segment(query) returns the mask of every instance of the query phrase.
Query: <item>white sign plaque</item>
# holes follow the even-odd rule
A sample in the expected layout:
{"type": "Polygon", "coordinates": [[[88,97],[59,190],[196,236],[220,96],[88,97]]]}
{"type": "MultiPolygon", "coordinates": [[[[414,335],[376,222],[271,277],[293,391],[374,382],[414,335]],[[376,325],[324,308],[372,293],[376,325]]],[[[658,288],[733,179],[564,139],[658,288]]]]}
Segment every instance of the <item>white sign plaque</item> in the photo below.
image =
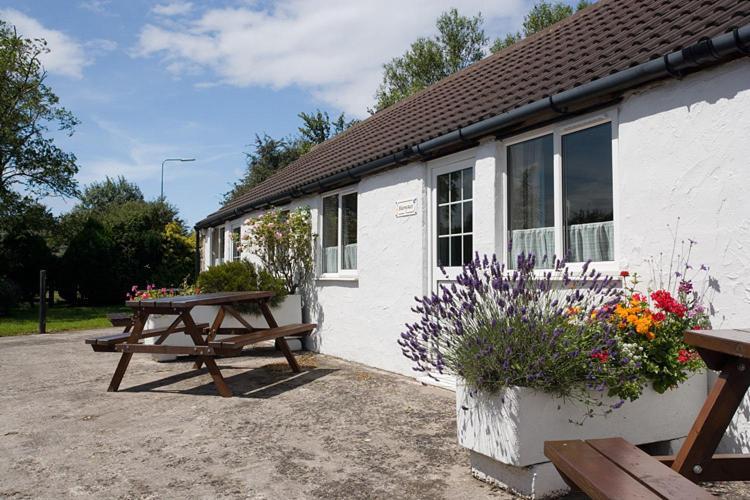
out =
{"type": "Polygon", "coordinates": [[[405,217],[415,215],[417,214],[417,198],[412,199],[404,200],[396,202],[396,208],[395,213],[396,217],[405,217]]]}

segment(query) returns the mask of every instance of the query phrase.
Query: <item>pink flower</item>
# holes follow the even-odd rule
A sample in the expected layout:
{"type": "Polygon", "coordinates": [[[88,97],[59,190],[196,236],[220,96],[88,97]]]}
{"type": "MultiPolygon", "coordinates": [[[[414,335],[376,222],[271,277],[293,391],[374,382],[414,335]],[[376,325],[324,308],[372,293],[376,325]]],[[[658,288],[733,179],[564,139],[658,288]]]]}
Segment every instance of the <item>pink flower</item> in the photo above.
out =
{"type": "Polygon", "coordinates": [[[276,233],[275,231],[275,236],[277,240],[281,240],[283,238],[283,234],[282,233],[277,231],[276,233]]]}

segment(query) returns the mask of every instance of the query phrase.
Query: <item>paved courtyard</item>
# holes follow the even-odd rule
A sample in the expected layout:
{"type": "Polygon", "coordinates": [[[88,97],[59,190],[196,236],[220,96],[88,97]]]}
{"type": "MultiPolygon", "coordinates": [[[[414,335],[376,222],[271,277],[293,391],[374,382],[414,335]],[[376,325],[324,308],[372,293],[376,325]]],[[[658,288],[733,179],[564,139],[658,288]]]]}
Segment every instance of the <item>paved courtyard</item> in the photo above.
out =
{"type": "Polygon", "coordinates": [[[285,365],[284,359],[269,348],[259,348],[241,357],[222,359],[219,364],[232,389],[241,396],[229,399],[217,396],[207,371],[188,371],[187,361],[156,363],[146,355],[135,355],[118,393],[105,392],[119,353],[94,353],[83,341],[91,332],[0,338],[0,498],[369,498],[509,498],[471,477],[466,453],[456,445],[453,393],[440,389],[421,386],[403,377],[394,376],[321,355],[304,355],[305,372],[295,376],[285,365]]]}
{"type": "MultiPolygon", "coordinates": [[[[321,355],[303,354],[304,373],[292,375],[281,356],[268,347],[258,348],[241,357],[222,359],[219,364],[238,398],[219,398],[206,371],[188,371],[190,361],[156,363],[146,355],[135,355],[118,394],[105,392],[119,353],[95,353],[82,342],[86,337],[108,333],[101,331],[0,338],[0,498],[178,498],[329,499],[386,498],[463,499],[512,498],[507,494],[470,477],[467,453],[456,444],[454,394],[441,389],[422,386],[411,380],[321,355]]],[[[741,497],[745,490],[735,486],[714,490],[729,498],[741,497]]]]}

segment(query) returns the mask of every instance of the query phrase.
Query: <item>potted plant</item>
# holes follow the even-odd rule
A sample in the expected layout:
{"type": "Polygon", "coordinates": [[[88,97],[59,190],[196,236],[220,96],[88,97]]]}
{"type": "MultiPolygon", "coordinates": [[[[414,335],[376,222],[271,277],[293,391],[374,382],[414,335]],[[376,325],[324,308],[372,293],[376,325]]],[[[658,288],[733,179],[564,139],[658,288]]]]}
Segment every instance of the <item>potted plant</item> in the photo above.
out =
{"type": "Polygon", "coordinates": [[[414,310],[422,318],[408,327],[399,340],[404,354],[414,362],[414,370],[436,376],[448,372],[457,376],[457,419],[459,443],[470,450],[474,474],[535,498],[560,493],[568,488],[542,453],[544,440],[607,437],[615,434],[637,444],[684,438],[707,393],[707,382],[697,355],[681,341],[684,329],[711,325],[699,295],[683,272],[674,294],[663,287],[642,295],[636,290],[637,278],[622,272],[626,287],[620,288],[618,280],[602,275],[585,264],[574,274],[563,261],[555,260],[552,271],[538,272],[534,255],[520,255],[515,270],[509,270],[495,258],[475,256],[452,285],[419,300],[414,310]]]}

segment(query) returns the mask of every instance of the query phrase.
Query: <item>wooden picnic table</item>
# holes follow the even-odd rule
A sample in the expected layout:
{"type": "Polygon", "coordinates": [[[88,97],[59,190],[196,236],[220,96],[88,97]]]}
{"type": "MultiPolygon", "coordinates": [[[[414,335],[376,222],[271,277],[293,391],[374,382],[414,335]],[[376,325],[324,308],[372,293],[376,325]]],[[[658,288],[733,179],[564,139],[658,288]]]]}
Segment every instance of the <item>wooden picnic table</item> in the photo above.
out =
{"type": "Polygon", "coordinates": [[[122,352],[121,357],[107,391],[117,391],[134,353],[193,355],[198,356],[193,368],[198,369],[205,364],[220,395],[230,398],[233,394],[226,383],[215,361],[217,356],[238,354],[244,346],[267,340],[274,339],[294,372],[299,373],[300,369],[284,337],[288,336],[308,334],[315,328],[316,324],[297,324],[278,326],[267,302],[275,295],[269,291],[224,292],[177,296],[153,299],[127,301],[125,305],[132,309],[132,329],[119,334],[85,340],[97,352],[122,352]],[[238,304],[256,303],[267,323],[268,328],[255,328],[237,310],[238,304]],[[211,324],[196,324],[190,312],[195,306],[218,306],[217,312],[211,324]],[[145,325],[150,314],[176,316],[169,327],[145,330],[145,325]],[[170,335],[183,332],[190,336],[195,345],[191,346],[162,345],[170,335]],[[241,324],[241,328],[222,329],[221,325],[227,315],[233,317],[241,324]],[[231,333],[230,338],[216,339],[217,334],[231,333]],[[142,343],[143,339],[157,337],[153,344],[142,343]]]}
{"type": "Polygon", "coordinates": [[[689,330],[684,333],[684,341],[695,348],[709,369],[720,372],[677,455],[652,457],[621,438],[555,441],[545,441],[545,455],[551,460],[567,483],[574,489],[579,489],[596,499],[652,498],[656,499],[713,498],[693,483],[708,481],[750,481],[750,454],[714,454],[750,386],[750,329],[730,330],[689,330]]]}

